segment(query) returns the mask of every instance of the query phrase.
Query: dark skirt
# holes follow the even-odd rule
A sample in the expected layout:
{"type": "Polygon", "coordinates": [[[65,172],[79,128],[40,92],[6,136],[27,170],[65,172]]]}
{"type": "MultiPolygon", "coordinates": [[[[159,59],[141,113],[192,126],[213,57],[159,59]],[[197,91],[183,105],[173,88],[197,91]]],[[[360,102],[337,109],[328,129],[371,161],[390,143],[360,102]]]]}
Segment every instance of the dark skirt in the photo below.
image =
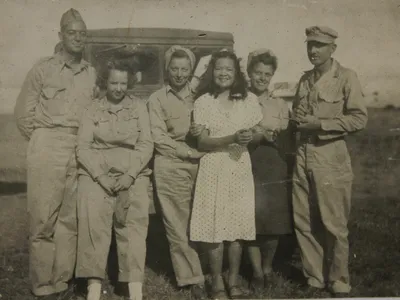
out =
{"type": "Polygon", "coordinates": [[[255,197],[256,233],[262,235],[276,235],[289,234],[293,232],[292,223],[291,196],[291,192],[289,176],[289,164],[285,158],[281,156],[277,148],[270,144],[264,143],[253,149],[249,149],[251,157],[253,173],[255,185],[255,197]]]}

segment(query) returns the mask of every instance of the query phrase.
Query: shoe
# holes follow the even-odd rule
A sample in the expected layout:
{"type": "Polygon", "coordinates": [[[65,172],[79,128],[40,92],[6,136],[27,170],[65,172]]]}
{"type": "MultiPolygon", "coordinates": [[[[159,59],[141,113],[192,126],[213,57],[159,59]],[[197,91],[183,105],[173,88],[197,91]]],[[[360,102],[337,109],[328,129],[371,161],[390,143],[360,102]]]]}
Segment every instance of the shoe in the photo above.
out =
{"type": "Polygon", "coordinates": [[[230,299],[245,299],[245,294],[242,289],[238,286],[231,286],[233,287],[229,287],[229,295],[230,299]]]}
{"type": "Polygon", "coordinates": [[[215,300],[222,300],[229,299],[228,295],[227,295],[225,290],[216,290],[218,291],[213,291],[212,290],[210,299],[215,300]]]}
{"type": "Polygon", "coordinates": [[[208,298],[207,295],[205,288],[205,286],[200,284],[195,284],[190,287],[191,299],[198,300],[203,300],[208,298]]]}
{"type": "Polygon", "coordinates": [[[253,277],[250,284],[250,289],[256,294],[261,294],[263,292],[265,285],[264,278],[260,277],[253,277]]]}

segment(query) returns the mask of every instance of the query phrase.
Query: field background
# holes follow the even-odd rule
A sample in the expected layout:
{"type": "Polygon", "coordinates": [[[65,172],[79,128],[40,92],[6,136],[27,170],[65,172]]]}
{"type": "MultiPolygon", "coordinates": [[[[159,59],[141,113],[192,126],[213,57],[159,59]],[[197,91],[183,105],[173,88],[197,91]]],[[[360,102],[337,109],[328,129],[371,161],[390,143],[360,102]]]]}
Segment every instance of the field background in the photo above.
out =
{"type": "MultiPolygon", "coordinates": [[[[400,203],[399,199],[400,157],[400,131],[395,129],[399,126],[400,110],[375,109],[369,109],[369,124],[366,130],[348,138],[348,142],[355,174],[352,211],[350,225],[350,267],[353,290],[350,296],[359,297],[383,296],[387,297],[400,296],[400,203]]],[[[16,128],[11,115],[0,115],[0,299],[33,299],[29,292],[28,265],[28,240],[26,202],[26,183],[25,154],[27,144],[21,137],[16,128]]],[[[148,239],[147,274],[145,286],[145,295],[150,299],[189,299],[189,291],[176,289],[163,228],[158,217],[152,216],[148,239]]],[[[279,252],[277,263],[293,251],[293,255],[282,264],[278,264],[280,272],[275,275],[271,287],[265,291],[264,298],[295,298],[330,297],[326,292],[314,292],[300,287],[298,277],[300,264],[298,254],[287,237],[279,252]]],[[[105,284],[104,299],[120,299],[112,295],[113,285],[105,284]]],[[[246,284],[246,264],[244,270],[243,284],[246,284]]]]}

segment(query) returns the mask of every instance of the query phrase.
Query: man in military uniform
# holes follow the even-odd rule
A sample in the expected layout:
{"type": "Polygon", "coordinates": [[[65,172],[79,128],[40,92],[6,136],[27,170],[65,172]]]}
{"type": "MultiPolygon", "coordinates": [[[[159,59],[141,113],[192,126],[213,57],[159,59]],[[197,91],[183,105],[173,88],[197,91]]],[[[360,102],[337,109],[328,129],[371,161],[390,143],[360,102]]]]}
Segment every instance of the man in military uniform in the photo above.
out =
{"type": "Polygon", "coordinates": [[[78,11],[70,9],[61,17],[59,38],[63,42],[60,50],[52,56],[40,59],[29,72],[22,86],[14,111],[18,128],[24,137],[29,140],[27,153],[28,197],[29,226],[30,268],[31,290],[35,296],[43,296],[56,295],[68,289],[68,283],[73,276],[76,258],[77,221],[76,214],[76,197],[77,175],[75,155],[76,134],[78,130],[80,115],[84,107],[92,102],[92,92],[95,82],[95,70],[81,58],[86,39],[86,26],[78,11]]]}
{"type": "Polygon", "coordinates": [[[336,49],[335,39],[339,36],[333,29],[326,27],[314,26],[306,29],[308,58],[315,67],[301,77],[293,107],[298,133],[296,149],[296,161],[293,178],[293,204],[295,231],[301,251],[303,270],[309,286],[320,289],[328,287],[334,296],[346,296],[350,291],[348,263],[349,250],[347,225],[351,206],[351,189],[353,176],[349,154],[344,138],[347,134],[361,130],[366,126],[367,112],[359,80],[354,71],[343,67],[331,57],[336,49]]]}

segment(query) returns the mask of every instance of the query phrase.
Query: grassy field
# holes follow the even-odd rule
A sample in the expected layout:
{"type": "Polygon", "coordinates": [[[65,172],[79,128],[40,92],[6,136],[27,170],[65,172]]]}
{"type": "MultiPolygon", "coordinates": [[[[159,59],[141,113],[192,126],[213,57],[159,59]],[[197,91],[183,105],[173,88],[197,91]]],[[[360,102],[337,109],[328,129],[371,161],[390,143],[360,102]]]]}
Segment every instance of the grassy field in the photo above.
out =
{"type": "MultiPolygon", "coordinates": [[[[353,288],[351,297],[400,297],[400,207],[398,178],[400,178],[400,131],[396,130],[400,116],[400,110],[370,110],[370,120],[367,129],[363,132],[348,138],[348,143],[352,158],[355,176],[352,211],[350,225],[350,269],[353,288]]],[[[26,142],[20,137],[10,116],[4,115],[0,118],[0,292],[0,299],[33,299],[29,291],[28,266],[28,235],[27,230],[25,158],[26,142]]],[[[188,291],[176,288],[163,227],[158,217],[152,215],[148,238],[147,273],[144,291],[148,299],[190,299],[188,291]]],[[[264,293],[264,298],[324,298],[330,295],[325,292],[313,292],[300,286],[299,270],[300,266],[298,252],[293,250],[291,238],[285,238],[278,253],[277,262],[278,270],[271,285],[264,293]]],[[[113,284],[105,284],[103,300],[119,299],[113,292],[113,284]]],[[[244,262],[243,273],[243,286],[247,285],[248,265],[244,262]]],[[[111,271],[109,277],[114,278],[111,271]]]]}

